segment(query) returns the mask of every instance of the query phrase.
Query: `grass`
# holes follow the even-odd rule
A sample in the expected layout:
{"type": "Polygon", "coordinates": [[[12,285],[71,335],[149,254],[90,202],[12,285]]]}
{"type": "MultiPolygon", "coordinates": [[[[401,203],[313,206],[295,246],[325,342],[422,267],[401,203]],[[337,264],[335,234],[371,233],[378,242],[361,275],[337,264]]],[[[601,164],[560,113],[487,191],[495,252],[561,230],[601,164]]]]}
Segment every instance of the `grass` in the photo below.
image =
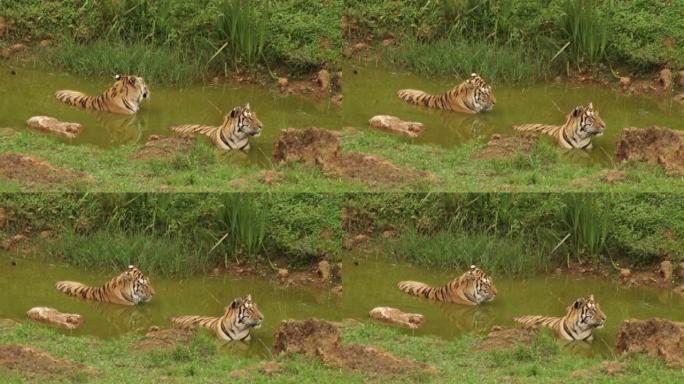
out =
{"type": "MultiPolygon", "coordinates": [[[[288,383],[294,382],[311,383],[362,383],[374,378],[369,375],[355,374],[339,369],[327,368],[317,360],[298,356],[274,358],[284,369],[279,373],[266,375],[257,370],[264,360],[244,357],[231,353],[221,352],[219,343],[203,332],[198,333],[187,347],[164,352],[156,351],[132,352],[131,348],[140,336],[130,335],[104,340],[86,336],[74,337],[60,334],[54,330],[35,324],[21,324],[16,326],[0,328],[0,344],[19,344],[41,349],[59,358],[75,361],[94,368],[97,372],[96,376],[75,372],[68,372],[50,377],[51,382],[84,382],[119,383],[122,379],[144,383],[158,382],[162,376],[175,382],[214,382],[229,379],[238,382],[288,383]]],[[[554,339],[545,333],[535,339],[531,346],[499,351],[475,351],[474,346],[479,339],[476,335],[448,341],[428,336],[414,337],[384,326],[368,323],[344,329],[343,336],[345,342],[368,344],[381,348],[399,357],[420,361],[435,367],[436,374],[409,372],[391,378],[392,382],[463,382],[496,383],[506,380],[533,382],[560,382],[575,381],[603,383],[639,383],[680,382],[683,374],[681,370],[667,368],[661,360],[640,356],[615,358],[598,356],[586,357],[562,350],[554,339]],[[625,367],[627,372],[613,376],[605,375],[599,367],[604,360],[621,362],[625,367]],[[573,377],[576,371],[586,371],[583,377],[573,377]]],[[[27,372],[21,374],[0,370],[0,377],[5,382],[21,382],[31,377],[27,372]]],[[[374,379],[388,379],[381,376],[374,379]]]]}

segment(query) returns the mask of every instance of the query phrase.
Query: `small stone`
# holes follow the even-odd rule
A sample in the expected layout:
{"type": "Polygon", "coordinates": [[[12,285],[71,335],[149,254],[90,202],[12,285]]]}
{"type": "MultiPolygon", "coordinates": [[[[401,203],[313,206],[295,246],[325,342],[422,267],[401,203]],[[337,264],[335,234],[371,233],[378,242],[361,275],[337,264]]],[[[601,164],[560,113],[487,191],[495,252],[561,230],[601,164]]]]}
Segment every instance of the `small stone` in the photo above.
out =
{"type": "Polygon", "coordinates": [[[343,286],[341,285],[337,285],[333,287],[332,287],[330,291],[334,294],[340,296],[338,295],[342,295],[343,290],[343,286]]]}
{"type": "Polygon", "coordinates": [[[384,47],[388,47],[393,45],[394,43],[394,39],[388,38],[389,39],[384,39],[382,42],[382,46],[384,47]]]}
{"type": "Polygon", "coordinates": [[[630,277],[631,277],[632,273],[630,269],[626,268],[621,268],[620,271],[620,276],[622,279],[626,279],[630,277]]]}
{"type": "Polygon", "coordinates": [[[370,48],[370,47],[368,44],[361,42],[352,46],[353,52],[358,52],[362,50],[366,50],[370,48]]]}
{"type": "Polygon", "coordinates": [[[329,71],[325,69],[321,69],[318,73],[317,76],[316,81],[320,88],[326,90],[330,87],[330,81],[331,77],[329,71]]]}
{"type": "Polygon", "coordinates": [[[680,263],[679,262],[678,269],[678,276],[680,279],[684,279],[684,262],[680,263]]]}
{"type": "Polygon", "coordinates": [[[289,276],[289,272],[287,269],[283,268],[279,268],[277,274],[278,279],[280,280],[284,280],[288,278],[289,276]]]}
{"type": "Polygon", "coordinates": [[[672,263],[668,260],[666,260],[660,263],[660,276],[663,282],[667,284],[671,283],[673,272],[673,268],[672,263]]]}
{"type": "Polygon", "coordinates": [[[631,85],[632,81],[630,77],[620,77],[619,81],[619,85],[623,91],[629,89],[630,85],[631,85]]]}
{"type": "Polygon", "coordinates": [[[44,230],[40,232],[40,237],[44,239],[46,239],[52,236],[52,231],[48,230],[44,230]]]}
{"type": "Polygon", "coordinates": [[[343,100],[343,95],[340,93],[336,94],[331,97],[331,102],[335,103],[333,104],[341,105],[343,100]]]}
{"type": "Polygon", "coordinates": [[[26,49],[26,45],[20,43],[16,43],[9,47],[10,53],[14,53],[25,50],[26,49]]]}
{"type": "Polygon", "coordinates": [[[684,70],[680,70],[678,73],[678,85],[683,88],[684,88],[684,70]]]}
{"type": "Polygon", "coordinates": [[[672,73],[670,69],[666,68],[663,68],[659,73],[659,81],[663,88],[663,90],[668,91],[672,88],[672,73]]]}
{"type": "Polygon", "coordinates": [[[382,232],[382,237],[386,239],[394,237],[396,237],[397,234],[396,231],[392,230],[386,230],[382,232]]]}
{"type": "Polygon", "coordinates": [[[277,84],[279,88],[285,88],[289,85],[289,81],[288,78],[284,77],[280,77],[277,81],[277,84]]]}
{"type": "Polygon", "coordinates": [[[318,263],[318,270],[317,272],[319,277],[321,281],[327,281],[330,279],[330,275],[331,267],[329,262],[325,260],[323,260],[318,263]]]}
{"type": "Polygon", "coordinates": [[[355,244],[359,244],[368,240],[369,238],[368,236],[363,234],[360,234],[354,237],[354,242],[355,244]]]}
{"type": "Polygon", "coordinates": [[[342,54],[344,58],[351,58],[354,52],[353,48],[350,46],[348,46],[343,49],[342,54]]]}
{"type": "Polygon", "coordinates": [[[52,40],[48,39],[44,39],[39,42],[39,46],[43,48],[46,48],[52,45],[52,40]]]}

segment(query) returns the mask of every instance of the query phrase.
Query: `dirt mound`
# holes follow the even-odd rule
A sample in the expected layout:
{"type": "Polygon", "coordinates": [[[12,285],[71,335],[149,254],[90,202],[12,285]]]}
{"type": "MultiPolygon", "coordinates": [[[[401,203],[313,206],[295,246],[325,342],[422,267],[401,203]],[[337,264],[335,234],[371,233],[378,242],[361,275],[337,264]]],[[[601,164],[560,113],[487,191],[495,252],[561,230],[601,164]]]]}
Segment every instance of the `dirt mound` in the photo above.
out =
{"type": "Polygon", "coordinates": [[[676,177],[684,176],[684,131],[678,131],[666,128],[654,127],[644,129],[632,128],[625,128],[618,140],[616,147],[616,159],[619,161],[639,161],[662,166],[668,175],[676,177]]]}
{"type": "Polygon", "coordinates": [[[373,184],[401,184],[418,180],[432,178],[428,173],[402,168],[374,156],[357,153],[342,153],[339,136],[332,132],[318,128],[308,128],[306,129],[286,129],[281,131],[274,146],[274,159],[276,163],[291,162],[300,162],[319,167],[328,177],[345,179],[373,184]]]}
{"type": "Polygon", "coordinates": [[[40,186],[73,183],[76,181],[87,183],[91,181],[90,176],[84,173],[67,170],[55,167],[47,162],[25,155],[12,152],[0,154],[0,177],[26,185],[30,189],[40,186]]]}
{"type": "Polygon", "coordinates": [[[338,327],[329,322],[315,319],[302,320],[293,320],[282,321],[275,333],[274,338],[274,353],[286,355],[296,353],[319,358],[327,365],[334,368],[339,368],[372,376],[377,375],[392,376],[426,372],[431,373],[435,372],[434,368],[425,364],[413,361],[401,359],[389,353],[370,346],[356,344],[342,345],[341,340],[341,333],[338,327]]]}
{"type": "Polygon", "coordinates": [[[476,347],[477,350],[484,351],[499,349],[507,349],[514,348],[521,345],[529,346],[532,342],[532,338],[536,335],[537,331],[532,329],[514,328],[506,328],[499,326],[493,326],[486,338],[478,343],[476,347]]]}
{"type": "Polygon", "coordinates": [[[521,153],[530,154],[537,140],[537,135],[529,133],[515,136],[503,137],[498,134],[492,135],[486,147],[472,155],[470,159],[477,160],[500,159],[514,157],[521,153]]]}
{"type": "Polygon", "coordinates": [[[45,352],[27,346],[12,344],[7,345],[0,345],[0,366],[9,371],[27,376],[53,376],[70,375],[77,372],[80,373],[95,374],[95,369],[76,362],[58,359],[45,352]]]}
{"type": "Polygon", "coordinates": [[[174,328],[166,329],[155,326],[151,326],[143,339],[133,345],[129,350],[134,351],[167,350],[172,350],[179,346],[186,346],[190,343],[190,339],[194,336],[194,330],[174,328]]]}
{"type": "Polygon", "coordinates": [[[195,143],[195,138],[190,136],[184,137],[169,137],[157,135],[151,135],[143,148],[129,156],[132,159],[141,159],[145,160],[150,159],[166,159],[173,158],[179,154],[187,154],[194,145],[195,143]]]}
{"type": "Polygon", "coordinates": [[[684,368],[684,322],[676,322],[655,318],[647,320],[627,320],[623,322],[617,335],[616,346],[618,353],[643,353],[652,356],[660,357],[665,360],[668,365],[679,368],[684,368]]]}

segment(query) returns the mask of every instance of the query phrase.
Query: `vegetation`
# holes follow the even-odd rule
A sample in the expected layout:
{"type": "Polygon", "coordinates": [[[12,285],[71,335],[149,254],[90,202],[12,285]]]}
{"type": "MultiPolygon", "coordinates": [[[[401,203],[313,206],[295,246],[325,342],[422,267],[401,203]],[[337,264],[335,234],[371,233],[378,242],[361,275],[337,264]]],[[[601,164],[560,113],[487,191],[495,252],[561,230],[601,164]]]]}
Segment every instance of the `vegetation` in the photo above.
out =
{"type": "Polygon", "coordinates": [[[369,2],[358,0],[345,0],[346,38],[349,42],[373,39],[395,38],[397,47],[385,51],[385,57],[392,62],[426,74],[449,74],[461,78],[474,71],[498,82],[531,81],[577,71],[610,73],[611,68],[619,72],[638,74],[651,73],[663,67],[678,69],[684,66],[684,46],[674,43],[684,41],[684,29],[681,18],[684,11],[684,3],[665,0],[650,1],[644,0],[615,1],[611,0],[532,0],[510,1],[470,0],[445,0],[434,2],[419,0],[398,1],[388,0],[369,2]],[[496,57],[500,63],[491,63],[491,57],[496,57]]]}
{"type": "Polygon", "coordinates": [[[138,0],[73,1],[69,2],[33,0],[24,1],[0,0],[0,15],[15,21],[15,26],[3,37],[6,44],[27,38],[37,41],[48,38],[56,40],[56,47],[46,52],[38,52],[38,57],[75,73],[96,75],[118,73],[136,73],[155,83],[186,83],[236,71],[255,71],[266,72],[276,68],[292,74],[307,74],[324,66],[333,69],[339,65],[339,52],[341,45],[341,33],[339,29],[340,1],[324,2],[309,0],[263,1],[241,0],[201,0],[195,1],[173,0],[154,2],[138,0]]]}

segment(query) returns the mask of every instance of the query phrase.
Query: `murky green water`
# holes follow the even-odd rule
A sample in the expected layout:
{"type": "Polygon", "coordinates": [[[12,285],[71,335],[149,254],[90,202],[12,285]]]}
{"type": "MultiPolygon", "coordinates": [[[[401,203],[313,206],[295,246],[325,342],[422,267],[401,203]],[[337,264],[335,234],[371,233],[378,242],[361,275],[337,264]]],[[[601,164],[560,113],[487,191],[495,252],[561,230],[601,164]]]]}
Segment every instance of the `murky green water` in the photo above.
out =
{"type": "Polygon", "coordinates": [[[498,103],[492,112],[475,115],[436,110],[411,105],[399,99],[395,94],[399,89],[410,88],[419,89],[439,95],[462,80],[451,78],[421,77],[405,71],[370,65],[347,64],[345,69],[343,124],[347,126],[367,127],[369,119],[374,115],[385,114],[394,115],[404,120],[417,121],[425,123],[425,130],[422,136],[416,139],[404,139],[416,143],[434,143],[448,147],[471,141],[486,142],[493,133],[513,134],[512,125],[524,123],[543,123],[561,125],[567,115],[574,107],[592,102],[607,126],[604,135],[594,139],[594,148],[590,153],[590,161],[610,162],[614,157],[615,143],[622,129],[628,127],[646,127],[654,125],[684,130],[684,108],[668,98],[658,98],[646,96],[627,95],[594,85],[563,84],[540,84],[523,87],[514,87],[491,84],[498,103]]]}
{"type": "Polygon", "coordinates": [[[368,257],[362,256],[351,256],[344,259],[345,271],[343,309],[345,317],[352,317],[364,321],[368,319],[368,311],[377,306],[391,306],[408,312],[424,314],[426,319],[424,326],[417,330],[404,330],[407,334],[422,335],[435,335],[446,338],[453,338],[470,332],[487,333],[493,325],[514,326],[512,317],[529,314],[537,314],[551,316],[561,316],[565,314],[565,308],[580,297],[593,293],[607,317],[607,324],[594,332],[595,340],[591,343],[562,343],[564,349],[587,354],[609,354],[614,351],[615,337],[622,321],[631,318],[643,319],[657,317],[680,321],[684,320],[684,300],[670,291],[645,288],[628,288],[602,279],[559,275],[542,275],[530,278],[507,279],[493,275],[498,294],[494,301],[476,307],[434,302],[407,295],[396,287],[397,282],[404,280],[417,280],[436,286],[444,284],[463,271],[436,271],[389,261],[381,256],[373,255],[368,257]]]}
{"type": "Polygon", "coordinates": [[[279,131],[285,128],[300,128],[314,126],[332,129],[340,128],[341,108],[332,104],[327,100],[318,100],[295,96],[284,96],[275,91],[248,85],[240,86],[225,84],[192,86],[185,88],[164,87],[149,83],[151,98],[142,103],[141,111],[133,117],[108,113],[87,111],[63,104],[54,97],[54,91],[61,89],[74,89],[93,95],[98,95],[111,86],[115,80],[107,78],[84,78],[61,73],[55,73],[33,68],[19,68],[0,63],[0,82],[3,95],[0,99],[0,127],[24,128],[27,119],[35,115],[55,116],[59,120],[82,123],[84,130],[77,139],[63,141],[75,144],[88,143],[107,148],[127,143],[144,143],[150,134],[173,135],[168,126],[180,124],[196,124],[220,125],[224,115],[234,107],[249,102],[264,126],[261,136],[251,140],[252,149],[249,155],[250,159],[267,164],[271,157],[273,142],[279,131]],[[11,74],[12,68],[17,74],[11,74]]]}
{"type": "Polygon", "coordinates": [[[0,254],[0,318],[10,318],[22,321],[26,320],[26,311],[35,306],[49,306],[68,313],[77,313],[83,316],[82,324],[77,330],[61,332],[76,335],[94,335],[100,337],[111,337],[132,332],[144,334],[151,324],[170,328],[169,317],[189,314],[219,316],[223,313],[223,308],[235,298],[251,293],[253,299],[264,316],[264,322],[261,327],[252,331],[252,340],[248,343],[231,343],[224,348],[251,356],[270,356],[273,332],[281,320],[290,318],[301,319],[312,317],[339,320],[341,299],[328,291],[309,288],[285,288],[273,282],[255,278],[218,277],[198,276],[185,279],[172,279],[150,276],[156,294],[151,302],[132,307],[87,301],[70,297],[56,290],[52,285],[58,280],[73,280],[94,285],[98,285],[110,279],[113,274],[90,271],[64,265],[21,259],[14,259],[17,265],[11,266],[11,256],[0,254]]]}

